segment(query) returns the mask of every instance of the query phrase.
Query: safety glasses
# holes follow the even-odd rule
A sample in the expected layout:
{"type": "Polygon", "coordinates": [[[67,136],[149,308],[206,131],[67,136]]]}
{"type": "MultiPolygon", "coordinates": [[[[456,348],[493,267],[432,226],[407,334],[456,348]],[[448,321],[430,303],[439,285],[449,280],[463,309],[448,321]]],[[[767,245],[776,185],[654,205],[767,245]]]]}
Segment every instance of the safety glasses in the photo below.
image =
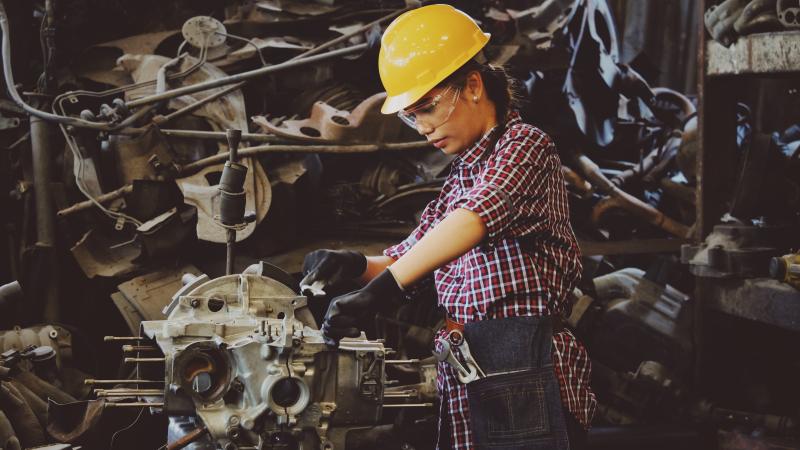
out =
{"type": "Polygon", "coordinates": [[[424,126],[435,129],[448,121],[456,106],[457,99],[459,98],[461,89],[453,86],[449,86],[438,94],[426,100],[420,104],[414,105],[410,108],[398,112],[398,116],[402,121],[413,129],[418,130],[418,126],[424,126]]]}

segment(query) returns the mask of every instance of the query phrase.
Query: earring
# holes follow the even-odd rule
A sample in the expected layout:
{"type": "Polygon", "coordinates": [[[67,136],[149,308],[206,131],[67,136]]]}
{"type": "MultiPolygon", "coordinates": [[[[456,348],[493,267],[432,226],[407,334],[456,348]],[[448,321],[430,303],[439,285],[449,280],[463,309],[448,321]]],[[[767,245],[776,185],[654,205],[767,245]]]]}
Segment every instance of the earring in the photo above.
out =
{"type": "Polygon", "coordinates": [[[472,98],[473,102],[478,102],[478,97],[475,95],[474,94],[472,98]]]}

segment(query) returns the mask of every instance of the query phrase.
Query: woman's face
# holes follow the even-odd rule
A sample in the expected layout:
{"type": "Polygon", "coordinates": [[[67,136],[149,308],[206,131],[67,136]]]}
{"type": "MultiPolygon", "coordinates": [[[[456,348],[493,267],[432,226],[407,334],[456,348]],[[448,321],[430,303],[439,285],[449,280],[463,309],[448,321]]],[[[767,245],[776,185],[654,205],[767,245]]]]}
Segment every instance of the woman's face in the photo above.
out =
{"type": "Polygon", "coordinates": [[[470,147],[496,124],[494,104],[486,96],[480,76],[476,72],[469,74],[463,87],[451,86],[434,88],[411,106],[403,110],[401,117],[408,124],[412,126],[431,143],[446,154],[458,154],[470,147]]]}

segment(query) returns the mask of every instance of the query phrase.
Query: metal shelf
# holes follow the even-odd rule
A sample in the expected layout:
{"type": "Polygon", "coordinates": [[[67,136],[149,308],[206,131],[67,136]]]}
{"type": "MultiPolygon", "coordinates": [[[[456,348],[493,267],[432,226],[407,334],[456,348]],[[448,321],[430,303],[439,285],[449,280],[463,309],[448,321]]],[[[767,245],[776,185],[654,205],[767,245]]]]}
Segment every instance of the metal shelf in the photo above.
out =
{"type": "Polygon", "coordinates": [[[800,73],[800,31],[787,31],[783,32],[760,33],[741,37],[727,49],[716,41],[708,40],[706,52],[707,75],[712,76],[751,74],[767,74],[800,73]]]}

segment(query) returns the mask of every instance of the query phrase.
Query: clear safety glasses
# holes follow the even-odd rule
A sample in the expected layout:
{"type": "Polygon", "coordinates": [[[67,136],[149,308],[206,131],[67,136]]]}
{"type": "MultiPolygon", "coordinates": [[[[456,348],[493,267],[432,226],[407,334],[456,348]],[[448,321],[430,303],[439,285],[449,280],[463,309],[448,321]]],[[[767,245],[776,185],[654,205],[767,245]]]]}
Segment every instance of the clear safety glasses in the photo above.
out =
{"type": "Polygon", "coordinates": [[[453,86],[449,86],[438,94],[426,100],[422,103],[398,112],[398,117],[407,125],[417,130],[419,126],[424,126],[435,129],[448,121],[456,106],[457,99],[459,98],[461,89],[453,86]]]}

